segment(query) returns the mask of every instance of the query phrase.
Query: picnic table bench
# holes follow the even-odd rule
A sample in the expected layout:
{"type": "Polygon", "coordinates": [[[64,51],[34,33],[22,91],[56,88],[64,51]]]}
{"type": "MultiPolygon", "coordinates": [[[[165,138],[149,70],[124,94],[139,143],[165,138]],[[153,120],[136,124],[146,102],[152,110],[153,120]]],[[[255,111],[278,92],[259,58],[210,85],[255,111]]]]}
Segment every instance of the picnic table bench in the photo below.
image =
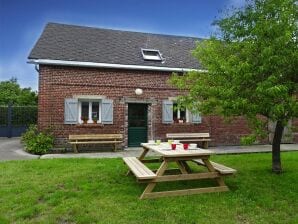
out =
{"type": "Polygon", "coordinates": [[[156,174],[143,164],[138,158],[134,157],[126,157],[122,159],[124,160],[124,161],[129,168],[137,178],[138,180],[151,179],[155,178],[156,176],[156,174]]]}
{"type": "Polygon", "coordinates": [[[210,134],[208,133],[167,133],[166,136],[167,139],[171,139],[180,140],[180,142],[188,142],[186,143],[193,142],[202,142],[203,149],[204,148],[208,148],[208,142],[211,141],[210,134]]]}
{"type": "Polygon", "coordinates": [[[73,147],[75,153],[78,153],[78,145],[95,144],[113,144],[114,146],[114,152],[116,149],[117,144],[119,144],[123,142],[123,135],[121,134],[81,134],[79,135],[69,135],[69,143],[74,146],[73,147]]]}
{"type": "MultiPolygon", "coordinates": [[[[223,175],[231,175],[236,173],[237,171],[234,169],[218,163],[211,161],[210,162],[216,171],[217,171],[223,175]]],[[[197,165],[201,165],[206,166],[204,162],[200,159],[195,159],[191,161],[194,161],[192,162],[199,164],[197,165]]]]}

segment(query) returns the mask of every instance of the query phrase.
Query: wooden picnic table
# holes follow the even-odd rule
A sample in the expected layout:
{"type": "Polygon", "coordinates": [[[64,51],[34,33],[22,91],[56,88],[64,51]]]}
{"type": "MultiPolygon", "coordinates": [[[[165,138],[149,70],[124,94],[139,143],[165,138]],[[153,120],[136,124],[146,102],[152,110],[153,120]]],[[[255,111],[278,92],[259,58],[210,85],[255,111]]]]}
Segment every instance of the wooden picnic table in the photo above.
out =
{"type": "Polygon", "coordinates": [[[208,160],[213,153],[212,151],[198,148],[185,150],[182,148],[182,144],[177,146],[177,150],[172,150],[170,144],[166,143],[162,143],[158,145],[155,143],[142,143],[143,151],[139,158],[133,157],[129,157],[123,158],[124,162],[127,164],[130,170],[127,174],[132,173],[136,176],[138,182],[147,183],[147,186],[139,199],[151,198],[155,198],[167,196],[172,196],[196,194],[200,193],[217,192],[227,191],[229,190],[225,183],[224,184],[223,176],[233,174],[237,171],[236,170],[208,160]],[[218,186],[189,189],[155,192],[153,191],[157,183],[162,182],[182,181],[191,180],[199,180],[202,179],[214,179],[218,186]],[[188,162],[193,162],[198,165],[207,167],[204,172],[194,172],[189,165],[188,162]],[[150,169],[144,164],[153,162],[160,162],[161,164],[159,168],[155,172],[150,169]],[[168,169],[171,163],[177,164],[179,172],[178,174],[167,174],[167,172],[174,169],[168,169]],[[146,156],[149,151],[152,151],[161,157],[147,160],[146,156]]]}

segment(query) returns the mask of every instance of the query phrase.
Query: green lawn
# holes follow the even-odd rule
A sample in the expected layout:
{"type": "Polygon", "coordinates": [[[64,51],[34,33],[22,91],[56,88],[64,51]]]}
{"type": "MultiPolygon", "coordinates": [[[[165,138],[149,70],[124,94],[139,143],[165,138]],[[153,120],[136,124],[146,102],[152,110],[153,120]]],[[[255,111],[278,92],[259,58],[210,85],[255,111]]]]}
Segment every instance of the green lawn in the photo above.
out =
{"type": "MultiPolygon", "coordinates": [[[[252,154],[215,156],[211,159],[237,169],[239,173],[234,177],[225,178],[227,184],[230,188],[231,192],[214,193],[156,199],[139,200],[138,198],[144,189],[144,185],[136,183],[133,176],[126,177],[125,173],[127,169],[121,159],[60,159],[4,162],[0,163],[0,223],[123,223],[184,223],[220,223],[271,223],[298,223],[298,152],[282,153],[284,173],[280,175],[275,175],[270,172],[271,164],[271,154],[252,154]]],[[[190,181],[186,183],[163,184],[160,188],[166,189],[197,186],[197,182],[190,181]]]]}

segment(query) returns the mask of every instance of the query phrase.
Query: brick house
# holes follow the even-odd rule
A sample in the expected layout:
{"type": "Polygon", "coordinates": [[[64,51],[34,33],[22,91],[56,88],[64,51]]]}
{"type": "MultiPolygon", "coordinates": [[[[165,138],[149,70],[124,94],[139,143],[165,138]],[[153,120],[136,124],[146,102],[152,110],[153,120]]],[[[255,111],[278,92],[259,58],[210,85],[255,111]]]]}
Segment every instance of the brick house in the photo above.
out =
{"type": "Polygon", "coordinates": [[[29,63],[35,64],[39,74],[38,126],[41,130],[50,127],[54,130],[57,145],[65,143],[69,134],[98,133],[122,133],[125,139],[124,146],[135,146],[150,139],[165,139],[166,133],[190,132],[209,132],[213,140],[211,144],[239,144],[240,137],[249,133],[245,119],[240,117],[227,125],[219,116],[205,116],[192,113],[186,109],[175,109],[175,98],[181,93],[167,82],[173,72],[183,73],[192,69],[202,69],[199,63],[191,56],[191,51],[199,39],[187,37],[144,33],[95,28],[49,23],[29,55],[29,63]]]}

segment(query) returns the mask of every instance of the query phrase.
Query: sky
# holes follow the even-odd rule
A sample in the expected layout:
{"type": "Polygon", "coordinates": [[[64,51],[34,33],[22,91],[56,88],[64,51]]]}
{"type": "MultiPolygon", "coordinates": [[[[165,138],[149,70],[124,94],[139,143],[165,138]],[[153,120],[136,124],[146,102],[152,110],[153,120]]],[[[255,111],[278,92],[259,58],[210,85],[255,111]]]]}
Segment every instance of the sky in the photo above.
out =
{"type": "Polygon", "coordinates": [[[134,31],[189,36],[208,38],[215,29],[211,24],[217,18],[219,18],[226,9],[232,7],[240,7],[245,4],[245,0],[0,0],[0,81],[8,80],[12,77],[16,77],[22,88],[30,87],[34,90],[38,90],[38,74],[32,65],[27,63],[27,58],[31,50],[41,34],[43,29],[48,22],[53,22],[78,25],[134,31]]]}

